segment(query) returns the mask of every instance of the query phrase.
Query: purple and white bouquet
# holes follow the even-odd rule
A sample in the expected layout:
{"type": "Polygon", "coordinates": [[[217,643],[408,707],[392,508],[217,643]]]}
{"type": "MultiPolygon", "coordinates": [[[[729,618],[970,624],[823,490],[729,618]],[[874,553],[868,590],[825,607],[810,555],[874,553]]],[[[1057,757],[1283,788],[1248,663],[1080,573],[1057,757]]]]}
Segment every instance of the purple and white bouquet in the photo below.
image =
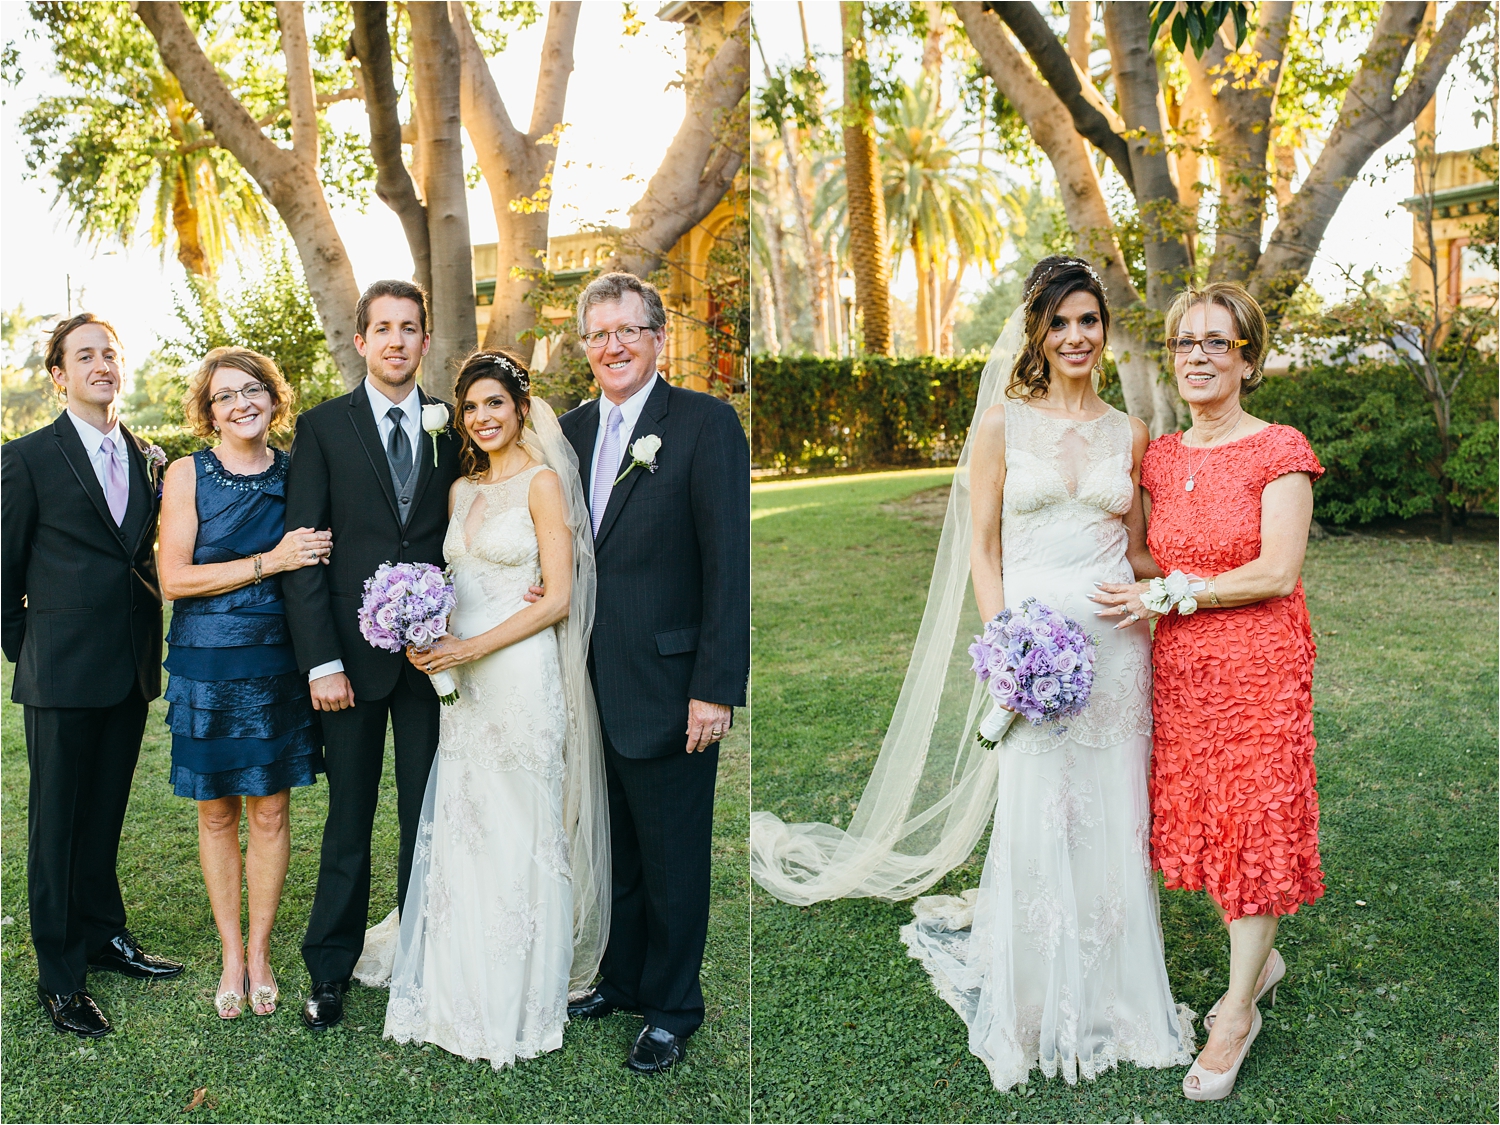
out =
{"type": "Polygon", "coordinates": [[[984,683],[995,704],[990,715],[981,722],[977,740],[991,749],[1000,740],[1018,714],[1035,726],[1079,714],[1088,702],[1094,677],[1096,645],[1078,622],[1030,597],[1016,610],[1004,609],[991,620],[969,648],[975,675],[984,683]]]}
{"type": "MultiPolygon", "coordinates": [[[[364,585],[364,596],[358,617],[361,634],[371,646],[398,653],[408,644],[421,650],[447,633],[448,617],[456,605],[454,588],[445,572],[434,565],[426,563],[383,563],[364,585]]],[[[459,698],[456,683],[447,670],[430,674],[434,688],[443,704],[451,704],[459,698]]]]}

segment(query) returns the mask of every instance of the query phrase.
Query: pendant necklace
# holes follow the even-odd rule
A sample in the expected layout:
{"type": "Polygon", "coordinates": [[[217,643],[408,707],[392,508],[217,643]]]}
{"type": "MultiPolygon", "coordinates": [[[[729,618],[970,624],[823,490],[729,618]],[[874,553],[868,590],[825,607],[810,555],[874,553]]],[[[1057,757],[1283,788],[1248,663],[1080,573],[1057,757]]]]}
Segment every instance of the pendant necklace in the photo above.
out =
{"type": "MultiPolygon", "coordinates": [[[[1195,477],[1204,470],[1213,453],[1219,446],[1210,447],[1202,462],[1194,469],[1191,464],[1191,456],[1189,452],[1189,473],[1184,485],[1184,491],[1190,493],[1195,489],[1195,477]]],[[[1238,430],[1243,421],[1245,416],[1242,411],[1241,417],[1225,437],[1223,444],[1227,443],[1229,437],[1238,430]]]]}

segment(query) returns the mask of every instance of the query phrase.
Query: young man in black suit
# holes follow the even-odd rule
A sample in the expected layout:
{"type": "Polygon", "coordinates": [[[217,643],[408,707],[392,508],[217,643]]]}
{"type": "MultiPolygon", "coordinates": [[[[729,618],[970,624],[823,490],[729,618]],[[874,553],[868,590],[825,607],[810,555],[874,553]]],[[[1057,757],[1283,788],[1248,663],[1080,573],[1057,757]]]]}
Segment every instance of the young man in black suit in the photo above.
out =
{"type": "Polygon", "coordinates": [[[626,1059],[639,1072],[664,1072],[683,1057],[686,1039],[704,1020],[704,1003],[699,978],[708,922],[713,801],[719,740],[730,727],[733,707],[744,705],[749,666],[749,445],[734,409],[712,396],[673,387],[657,374],[657,359],[665,344],[665,312],[657,289],[632,275],[614,272],[595,279],[578,299],[578,327],[603,396],[564,415],[560,425],[576,451],[594,526],[598,591],[589,665],[603,728],[611,826],[613,882],[611,929],[598,987],[568,1007],[570,1018],[598,1018],[620,1009],[639,1011],[647,1021],[626,1059]]]}
{"type": "Polygon", "coordinates": [[[300,667],[308,674],[313,701],[322,718],[329,797],[317,889],[302,953],[313,983],[302,1014],[308,1028],[322,1031],[342,1020],[344,992],[363,947],[371,882],[371,836],[382,769],[388,717],[394,736],[399,825],[398,905],[405,897],[425,787],[438,740],[440,706],[427,676],[414,669],[403,654],[376,649],[361,637],[357,620],[365,582],[384,561],[444,564],[442,545],[447,530],[449,488],[459,473],[458,443],[450,427],[434,435],[423,431],[422,408],[442,402],[419,389],[416,376],[428,345],[426,293],[407,281],[380,281],[365,291],[357,307],[355,343],[367,362],[367,379],[350,393],[318,405],[299,416],[287,483],[287,525],[332,530],[333,549],[329,565],[291,572],[283,577],[288,619],[300,667]]]}
{"type": "Polygon", "coordinates": [[[49,341],[45,363],[68,406],[54,422],[0,448],[0,597],[4,656],[16,664],[11,700],[23,705],[30,778],[28,806],[28,906],[38,966],[38,998],[57,1029],[86,1037],[104,1036],[112,1028],[85,987],[88,969],[107,969],[140,979],[174,977],[183,965],[145,953],[128,931],[116,870],[118,846],[150,701],[160,695],[162,604],[154,554],[162,463],[117,420],[122,383],[120,349],[112,327],[84,312],[57,325],[49,341]]]}

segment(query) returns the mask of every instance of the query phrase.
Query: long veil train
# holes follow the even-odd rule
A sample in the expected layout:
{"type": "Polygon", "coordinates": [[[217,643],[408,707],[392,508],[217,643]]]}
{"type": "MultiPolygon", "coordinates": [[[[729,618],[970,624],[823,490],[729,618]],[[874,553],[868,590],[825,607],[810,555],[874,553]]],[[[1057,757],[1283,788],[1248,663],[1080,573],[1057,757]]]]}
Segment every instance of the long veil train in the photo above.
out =
{"type": "MultiPolygon", "coordinates": [[[[825,823],[787,824],[770,811],[754,811],[751,818],[751,876],[778,899],[797,905],[841,897],[875,897],[899,901],[922,893],[972,853],[993,813],[997,796],[997,756],[979,745],[974,735],[988,696],[972,675],[967,646],[982,627],[970,584],[971,523],[969,476],[973,424],[957,463],[924,612],[908,670],[877,761],[847,831],[825,823]]],[[[1024,305],[1012,312],[991,352],[981,377],[973,419],[1001,400],[1024,336],[1024,305]]]]}

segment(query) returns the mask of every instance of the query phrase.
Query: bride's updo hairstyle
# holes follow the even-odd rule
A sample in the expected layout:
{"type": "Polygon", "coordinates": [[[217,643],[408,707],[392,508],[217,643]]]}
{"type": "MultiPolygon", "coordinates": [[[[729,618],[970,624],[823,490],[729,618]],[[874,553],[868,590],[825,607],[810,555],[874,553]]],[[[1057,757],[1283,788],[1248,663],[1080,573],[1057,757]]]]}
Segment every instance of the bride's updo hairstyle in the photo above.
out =
{"type": "Polygon", "coordinates": [[[1023,400],[1046,395],[1050,380],[1050,369],[1043,350],[1043,345],[1058,307],[1070,293],[1084,291],[1094,294],[1098,301],[1106,343],[1111,319],[1103,285],[1095,269],[1083,258],[1055,254],[1039,261],[1026,277],[1025,302],[1025,344],[1017,354],[1006,393],[1007,397],[1023,400]]]}
{"type": "Polygon", "coordinates": [[[487,473],[490,467],[489,454],[476,443],[463,420],[463,405],[473,384],[483,379],[493,379],[501,383],[524,422],[530,411],[530,375],[523,363],[512,354],[502,351],[477,351],[466,359],[459,373],[454,392],[456,415],[454,427],[460,438],[460,463],[463,474],[472,479],[487,473]]]}

